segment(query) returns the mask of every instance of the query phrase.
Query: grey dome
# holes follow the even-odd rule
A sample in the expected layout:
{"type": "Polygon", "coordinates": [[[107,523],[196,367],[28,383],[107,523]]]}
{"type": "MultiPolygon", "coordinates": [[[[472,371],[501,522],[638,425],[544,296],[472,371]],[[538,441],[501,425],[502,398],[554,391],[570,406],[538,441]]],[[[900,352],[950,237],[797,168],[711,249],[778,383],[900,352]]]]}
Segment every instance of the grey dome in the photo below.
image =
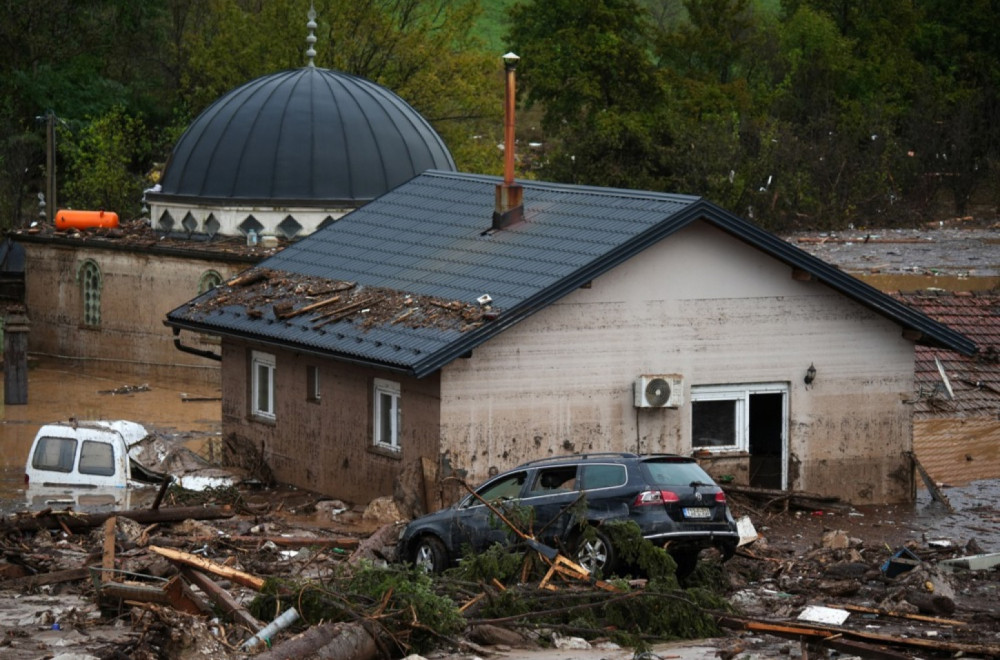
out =
{"type": "Polygon", "coordinates": [[[199,200],[281,201],[312,205],[318,202],[360,204],[379,196],[428,169],[456,170],[453,159],[439,135],[418,112],[393,92],[366,79],[348,74],[312,66],[264,76],[245,84],[221,97],[196,118],[177,142],[160,181],[159,198],[174,196],[199,200]]]}

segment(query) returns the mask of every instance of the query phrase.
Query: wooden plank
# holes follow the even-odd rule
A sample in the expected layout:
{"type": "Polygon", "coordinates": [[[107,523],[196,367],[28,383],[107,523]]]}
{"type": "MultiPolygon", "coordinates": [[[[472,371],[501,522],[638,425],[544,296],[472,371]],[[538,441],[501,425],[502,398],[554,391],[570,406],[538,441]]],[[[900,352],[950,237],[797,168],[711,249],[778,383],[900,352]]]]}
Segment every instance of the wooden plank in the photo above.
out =
{"type": "Polygon", "coordinates": [[[239,570],[223,565],[193,554],[173,549],[156,546],[149,546],[149,550],[176,562],[202,570],[258,591],[263,587],[265,580],[239,570]]]}
{"type": "Polygon", "coordinates": [[[440,508],[439,499],[436,494],[436,488],[438,476],[437,463],[428,457],[421,457],[422,477],[423,484],[425,513],[430,513],[440,508]]]}
{"type": "Polygon", "coordinates": [[[78,568],[39,574],[37,575],[0,581],[0,589],[29,589],[43,585],[87,579],[90,575],[90,570],[87,568],[78,568]]]}
{"type": "Polygon", "coordinates": [[[102,583],[113,579],[115,564],[115,538],[117,522],[117,518],[113,516],[105,520],[104,529],[104,535],[101,578],[102,583]]]}
{"type": "Polygon", "coordinates": [[[143,524],[170,522],[180,522],[187,519],[204,520],[227,518],[234,514],[230,506],[216,507],[190,506],[154,510],[144,509],[135,509],[99,514],[88,514],[69,511],[63,512],[54,512],[48,511],[35,516],[21,517],[0,523],[0,529],[11,527],[24,531],[35,531],[43,529],[63,529],[68,532],[83,530],[103,525],[109,517],[116,516],[127,518],[143,524]]]}

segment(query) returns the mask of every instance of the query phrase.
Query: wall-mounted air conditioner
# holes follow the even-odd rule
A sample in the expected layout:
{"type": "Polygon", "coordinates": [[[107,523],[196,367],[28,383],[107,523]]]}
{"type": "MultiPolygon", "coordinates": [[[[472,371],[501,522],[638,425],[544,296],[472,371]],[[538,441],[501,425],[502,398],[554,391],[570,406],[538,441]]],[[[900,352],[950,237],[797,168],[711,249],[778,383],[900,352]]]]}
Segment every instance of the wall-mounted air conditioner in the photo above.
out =
{"type": "Polygon", "coordinates": [[[681,376],[676,374],[666,375],[640,375],[634,382],[634,405],[638,408],[677,408],[683,404],[683,380],[681,376]]]}

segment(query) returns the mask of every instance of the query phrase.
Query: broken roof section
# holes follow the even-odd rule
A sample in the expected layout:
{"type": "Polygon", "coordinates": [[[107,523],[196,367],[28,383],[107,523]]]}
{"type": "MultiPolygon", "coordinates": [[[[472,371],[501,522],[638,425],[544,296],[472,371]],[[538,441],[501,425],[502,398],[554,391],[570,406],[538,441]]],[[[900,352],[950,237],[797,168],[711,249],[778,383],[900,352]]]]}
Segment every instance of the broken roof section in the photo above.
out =
{"type": "Polygon", "coordinates": [[[975,355],[968,356],[932,347],[918,346],[916,351],[915,386],[918,397],[914,409],[917,419],[943,415],[965,417],[995,417],[1000,411],[1000,292],[951,292],[926,290],[912,293],[896,293],[893,297],[960,332],[975,342],[979,349],[975,355]]]}
{"type": "Polygon", "coordinates": [[[358,288],[345,303],[357,303],[355,295],[375,296],[357,308],[372,310],[380,296],[395,301],[394,313],[368,317],[379,320],[366,323],[360,311],[317,326],[313,314],[282,318],[280,308],[300,309],[319,301],[302,290],[298,301],[282,295],[277,313],[264,290],[262,299],[231,299],[233,285],[218,288],[168,313],[167,325],[182,329],[249,339],[395,370],[423,378],[497,334],[699,219],[711,224],[900,324],[920,342],[970,355],[976,347],[968,338],[779,238],[701,198],[660,193],[523,181],[525,222],[501,231],[490,228],[497,177],[430,170],[264,261],[256,269],[283,273],[293,293],[299,289],[290,281],[300,277],[320,287],[352,282],[358,288]],[[449,305],[459,314],[451,323],[393,323],[406,297],[438,306],[449,305]],[[481,306],[490,305],[489,312],[468,321],[462,316],[481,306]]]}

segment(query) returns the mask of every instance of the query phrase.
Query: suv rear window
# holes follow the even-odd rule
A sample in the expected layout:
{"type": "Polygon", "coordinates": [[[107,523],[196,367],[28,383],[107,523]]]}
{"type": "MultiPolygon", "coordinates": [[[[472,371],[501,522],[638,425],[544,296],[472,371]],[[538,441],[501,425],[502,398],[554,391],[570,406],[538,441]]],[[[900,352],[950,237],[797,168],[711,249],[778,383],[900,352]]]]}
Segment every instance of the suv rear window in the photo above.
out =
{"type": "Polygon", "coordinates": [[[707,485],[715,484],[712,478],[696,463],[692,461],[680,461],[667,459],[642,462],[641,467],[652,486],[687,486],[695,482],[707,485]]]}

